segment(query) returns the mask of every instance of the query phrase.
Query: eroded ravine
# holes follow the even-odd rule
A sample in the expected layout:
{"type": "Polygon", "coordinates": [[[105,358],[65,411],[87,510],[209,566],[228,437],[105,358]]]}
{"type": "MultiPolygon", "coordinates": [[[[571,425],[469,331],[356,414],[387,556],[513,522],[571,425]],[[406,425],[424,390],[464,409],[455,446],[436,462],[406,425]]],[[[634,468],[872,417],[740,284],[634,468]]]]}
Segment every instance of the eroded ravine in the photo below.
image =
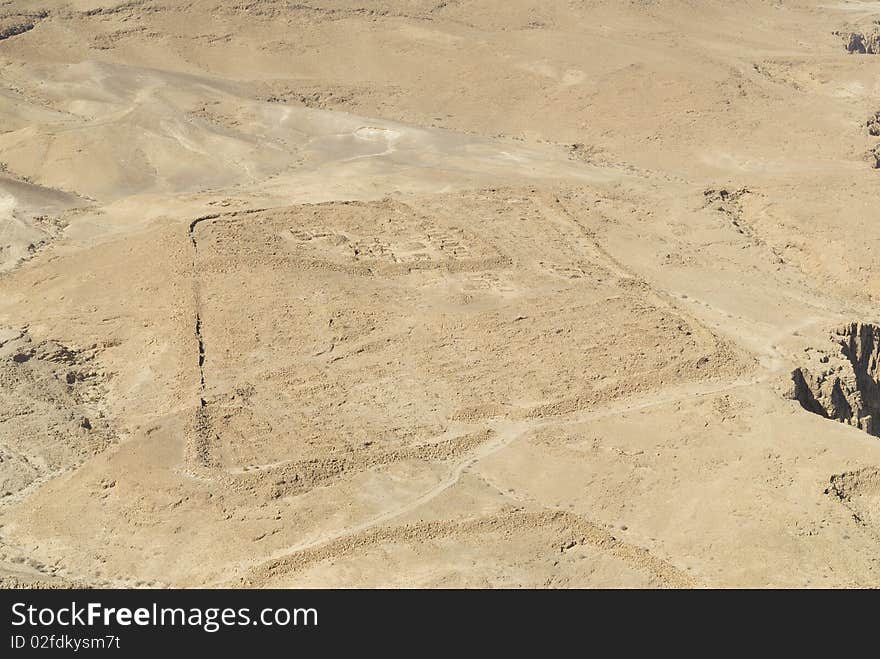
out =
{"type": "Polygon", "coordinates": [[[831,335],[831,348],[812,351],[811,364],[796,368],[792,373],[792,385],[788,395],[799,402],[803,408],[815,414],[853,426],[875,436],[880,436],[880,326],[868,323],[852,323],[837,330],[831,335]]]}

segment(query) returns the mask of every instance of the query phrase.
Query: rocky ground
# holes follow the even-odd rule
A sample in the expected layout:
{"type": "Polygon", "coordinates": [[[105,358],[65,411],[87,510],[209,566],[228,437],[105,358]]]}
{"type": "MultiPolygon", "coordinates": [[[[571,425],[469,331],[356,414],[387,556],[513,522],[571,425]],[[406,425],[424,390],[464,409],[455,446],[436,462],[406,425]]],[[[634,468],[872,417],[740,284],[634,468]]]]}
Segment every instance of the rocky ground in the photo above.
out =
{"type": "Polygon", "coordinates": [[[163,3],[155,0],[6,0],[0,14],[0,584],[19,586],[454,587],[880,587],[880,236],[877,199],[880,138],[880,9],[875,2],[669,0],[530,3],[344,0],[163,3]]]}

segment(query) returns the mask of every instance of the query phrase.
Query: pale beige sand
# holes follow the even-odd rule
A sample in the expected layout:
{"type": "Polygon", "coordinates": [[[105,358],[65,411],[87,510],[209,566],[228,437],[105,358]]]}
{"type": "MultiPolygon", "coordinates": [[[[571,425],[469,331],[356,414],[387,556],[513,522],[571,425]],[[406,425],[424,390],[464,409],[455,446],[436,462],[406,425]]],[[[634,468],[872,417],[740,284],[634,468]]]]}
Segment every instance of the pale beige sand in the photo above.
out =
{"type": "Polygon", "coordinates": [[[879,169],[880,56],[869,53],[880,29],[879,3],[810,1],[498,2],[343,0],[166,3],[152,0],[12,0],[0,8],[0,584],[105,586],[880,587],[880,311],[879,169]]]}

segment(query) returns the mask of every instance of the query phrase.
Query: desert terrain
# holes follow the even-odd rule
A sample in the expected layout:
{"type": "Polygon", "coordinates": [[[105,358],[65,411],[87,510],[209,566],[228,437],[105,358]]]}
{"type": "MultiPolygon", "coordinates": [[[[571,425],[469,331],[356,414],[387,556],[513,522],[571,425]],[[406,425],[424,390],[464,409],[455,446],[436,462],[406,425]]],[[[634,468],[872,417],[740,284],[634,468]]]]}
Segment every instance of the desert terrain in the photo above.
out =
{"type": "Polygon", "coordinates": [[[486,0],[190,0],[0,0],[0,585],[7,587],[649,587],[880,587],[880,2],[850,0],[486,0]]]}

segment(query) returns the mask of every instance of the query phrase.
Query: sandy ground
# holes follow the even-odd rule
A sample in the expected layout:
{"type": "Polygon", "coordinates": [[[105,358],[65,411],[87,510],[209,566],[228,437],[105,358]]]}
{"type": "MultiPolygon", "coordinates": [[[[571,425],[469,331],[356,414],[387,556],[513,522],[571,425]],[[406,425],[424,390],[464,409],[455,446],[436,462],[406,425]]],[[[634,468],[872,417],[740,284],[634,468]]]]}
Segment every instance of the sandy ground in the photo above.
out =
{"type": "Polygon", "coordinates": [[[880,2],[798,0],[521,2],[344,0],[163,3],[157,0],[13,0],[0,3],[0,580],[3,585],[328,587],[878,587],[880,578],[880,2]]]}

